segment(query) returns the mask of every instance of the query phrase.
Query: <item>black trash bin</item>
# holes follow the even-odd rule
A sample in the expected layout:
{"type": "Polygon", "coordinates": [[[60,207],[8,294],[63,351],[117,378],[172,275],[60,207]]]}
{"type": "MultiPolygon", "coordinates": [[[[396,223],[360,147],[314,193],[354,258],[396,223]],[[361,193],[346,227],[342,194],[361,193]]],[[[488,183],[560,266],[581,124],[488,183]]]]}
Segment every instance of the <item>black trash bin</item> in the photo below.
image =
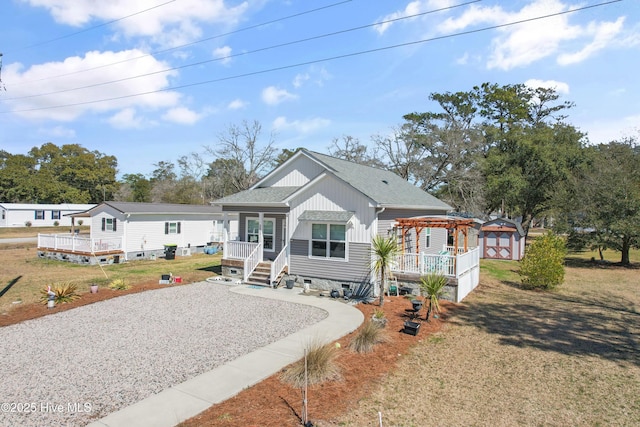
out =
{"type": "Polygon", "coordinates": [[[177,249],[177,245],[175,244],[167,244],[169,245],[164,245],[164,249],[165,259],[168,260],[174,260],[175,258],[175,253],[177,249]]]}

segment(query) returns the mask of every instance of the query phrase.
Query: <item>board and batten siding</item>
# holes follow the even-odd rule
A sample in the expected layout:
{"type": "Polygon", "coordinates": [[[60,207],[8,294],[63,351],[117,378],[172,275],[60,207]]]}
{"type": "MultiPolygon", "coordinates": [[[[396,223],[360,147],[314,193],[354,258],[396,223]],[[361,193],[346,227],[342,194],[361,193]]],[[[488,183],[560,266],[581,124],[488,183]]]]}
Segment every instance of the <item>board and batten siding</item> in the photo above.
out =
{"type": "Polygon", "coordinates": [[[348,243],[348,261],[320,258],[315,258],[309,257],[309,240],[304,240],[296,239],[291,241],[290,261],[289,274],[298,275],[305,277],[314,277],[338,281],[353,282],[360,282],[367,281],[369,277],[370,253],[370,244],[358,243],[348,243]]]}
{"type": "Polygon", "coordinates": [[[316,162],[304,156],[300,156],[296,161],[284,166],[272,176],[267,178],[262,184],[262,186],[276,187],[289,186],[299,187],[305,185],[323,172],[324,168],[316,162]]]}
{"type": "MultiPolygon", "coordinates": [[[[445,215],[446,211],[410,209],[391,209],[389,208],[378,214],[377,230],[379,234],[385,237],[389,235],[389,231],[394,227],[396,218],[410,218],[420,216],[426,216],[445,215]]],[[[420,252],[424,252],[429,254],[433,254],[437,253],[443,249],[447,242],[447,230],[443,228],[431,228],[431,241],[429,247],[426,246],[426,234],[422,233],[419,244],[420,252]]],[[[407,249],[411,252],[415,252],[415,230],[412,229],[409,237],[412,247],[407,249]]]]}
{"type": "Polygon", "coordinates": [[[375,218],[375,211],[369,199],[350,186],[332,176],[328,175],[297,196],[291,201],[290,226],[293,231],[292,239],[309,240],[311,236],[311,224],[305,221],[301,222],[297,220],[305,210],[330,211],[346,211],[355,212],[347,229],[348,242],[369,243],[373,232],[373,226],[375,218]]]}

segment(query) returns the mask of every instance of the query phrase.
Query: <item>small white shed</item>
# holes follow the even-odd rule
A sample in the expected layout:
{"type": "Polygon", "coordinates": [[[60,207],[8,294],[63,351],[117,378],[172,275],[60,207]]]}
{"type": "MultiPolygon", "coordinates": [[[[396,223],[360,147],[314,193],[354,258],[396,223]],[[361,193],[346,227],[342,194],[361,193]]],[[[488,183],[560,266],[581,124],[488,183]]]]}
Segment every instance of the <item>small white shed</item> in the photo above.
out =
{"type": "Polygon", "coordinates": [[[499,218],[485,222],[480,229],[479,244],[481,250],[480,254],[481,258],[490,259],[515,260],[519,260],[524,257],[525,245],[525,235],[521,223],[505,218],[499,218]]]}

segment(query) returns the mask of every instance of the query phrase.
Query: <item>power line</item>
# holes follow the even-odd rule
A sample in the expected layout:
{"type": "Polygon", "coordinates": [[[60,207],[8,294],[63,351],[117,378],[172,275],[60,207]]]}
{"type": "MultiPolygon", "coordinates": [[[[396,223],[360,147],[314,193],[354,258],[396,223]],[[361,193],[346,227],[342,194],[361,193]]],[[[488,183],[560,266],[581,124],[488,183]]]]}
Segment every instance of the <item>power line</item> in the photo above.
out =
{"type": "Polygon", "coordinates": [[[135,13],[100,24],[81,30],[48,40],[40,42],[17,49],[19,50],[24,50],[48,44],[64,39],[88,32],[109,25],[132,17],[155,9],[166,5],[174,2],[177,0],[170,0],[166,2],[135,13]]]}
{"type": "Polygon", "coordinates": [[[165,49],[151,52],[150,53],[107,64],[75,71],[54,76],[51,76],[19,83],[16,86],[42,81],[68,76],[103,68],[155,55],[162,54],[186,47],[212,40],[234,34],[254,29],[301,16],[348,3],[353,0],[345,0],[339,2],[316,8],[294,14],[257,24],[245,27],[224,33],[219,34],[195,41],[165,49]]]}
{"type": "Polygon", "coordinates": [[[342,30],[306,38],[284,43],[221,57],[197,62],[138,75],[84,86],[37,94],[11,98],[5,98],[5,100],[16,100],[46,96],[102,86],[154,75],[160,74],[201,65],[256,53],[311,41],[323,38],[331,37],[337,35],[360,30],[398,21],[422,16],[456,8],[479,2],[480,0],[473,0],[468,2],[420,13],[405,16],[342,30]]]}
{"type": "Polygon", "coordinates": [[[287,65],[251,72],[193,83],[133,94],[82,102],[61,105],[17,110],[0,111],[0,114],[38,111],[45,110],[79,106],[111,101],[126,99],[135,97],[176,90],[247,77],[304,66],[373,53],[430,42],[502,28],[568,14],[608,5],[623,1],[621,0],[612,0],[597,4],[585,6],[561,12],[534,17],[497,25],[440,36],[408,42],[372,49],[355,52],[287,65]]]}

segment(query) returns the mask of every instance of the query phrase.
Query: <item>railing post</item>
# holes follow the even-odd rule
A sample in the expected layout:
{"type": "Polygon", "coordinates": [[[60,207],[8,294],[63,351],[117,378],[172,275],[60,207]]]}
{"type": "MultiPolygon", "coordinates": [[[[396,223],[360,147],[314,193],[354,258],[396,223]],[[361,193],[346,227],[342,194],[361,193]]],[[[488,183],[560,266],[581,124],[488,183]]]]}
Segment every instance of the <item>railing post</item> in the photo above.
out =
{"type": "Polygon", "coordinates": [[[424,270],[424,252],[418,254],[418,271],[419,275],[423,275],[425,273],[424,270]]]}

